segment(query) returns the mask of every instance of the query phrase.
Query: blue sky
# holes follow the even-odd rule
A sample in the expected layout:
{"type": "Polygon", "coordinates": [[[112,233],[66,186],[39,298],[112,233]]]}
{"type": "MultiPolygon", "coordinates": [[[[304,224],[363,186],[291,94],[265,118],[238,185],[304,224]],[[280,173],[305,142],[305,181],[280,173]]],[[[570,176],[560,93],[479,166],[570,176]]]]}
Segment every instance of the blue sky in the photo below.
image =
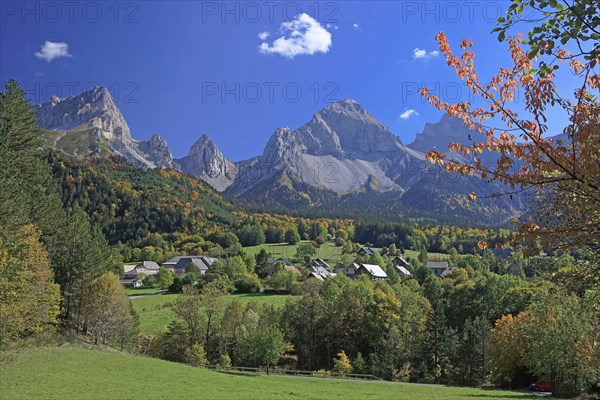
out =
{"type": "Polygon", "coordinates": [[[490,32],[507,2],[448,1],[238,2],[147,1],[139,2],[75,2],[36,2],[6,1],[0,4],[0,82],[13,77],[23,84],[33,102],[48,101],[51,95],[66,97],[96,84],[109,88],[136,139],[145,139],[157,132],[167,141],[176,157],[183,157],[202,133],[212,138],[227,157],[237,161],[260,154],[270,135],[280,126],[297,128],[309,120],[314,113],[333,101],[348,98],[356,99],[406,143],[410,143],[427,122],[437,122],[442,115],[421,99],[415,89],[425,83],[448,100],[464,100],[468,95],[440,54],[436,54],[435,34],[443,30],[457,49],[461,37],[473,38],[480,76],[488,77],[508,60],[506,44],[498,42],[490,32]],[[290,40],[294,29],[299,30],[299,34],[290,40]]]}

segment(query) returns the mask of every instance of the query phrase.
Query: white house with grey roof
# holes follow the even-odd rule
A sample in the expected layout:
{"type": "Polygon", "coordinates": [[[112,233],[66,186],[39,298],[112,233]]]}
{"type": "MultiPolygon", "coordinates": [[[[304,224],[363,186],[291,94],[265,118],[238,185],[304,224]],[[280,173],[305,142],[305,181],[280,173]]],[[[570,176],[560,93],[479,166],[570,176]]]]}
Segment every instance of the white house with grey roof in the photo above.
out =
{"type": "Polygon", "coordinates": [[[447,275],[455,269],[451,267],[450,268],[447,261],[433,262],[435,261],[427,261],[426,266],[428,268],[432,271],[434,275],[439,277],[443,277],[447,275]]]}
{"type": "Polygon", "coordinates": [[[394,268],[397,274],[401,277],[408,277],[412,276],[411,272],[406,268],[403,266],[396,265],[394,268]]]}
{"type": "Polygon", "coordinates": [[[388,278],[386,273],[379,265],[369,264],[361,264],[354,276],[357,277],[364,274],[368,276],[373,280],[383,280],[388,278]]]}
{"type": "Polygon", "coordinates": [[[410,265],[402,256],[394,256],[391,260],[393,265],[395,266],[399,266],[407,268],[411,266],[410,265]]]}
{"type": "Polygon", "coordinates": [[[357,251],[357,255],[365,255],[369,256],[374,254],[377,252],[374,248],[370,247],[362,247],[357,251]]]}
{"type": "Polygon", "coordinates": [[[180,274],[185,273],[185,270],[188,265],[192,265],[196,267],[200,275],[204,275],[208,270],[212,268],[214,263],[220,259],[206,256],[178,256],[164,263],[163,262],[163,266],[172,269],[175,273],[180,274]]]}
{"type": "Polygon", "coordinates": [[[360,266],[361,265],[357,263],[353,263],[349,265],[338,264],[335,269],[334,272],[339,273],[341,273],[353,279],[360,266]]]}
{"type": "Polygon", "coordinates": [[[160,268],[158,264],[153,261],[142,261],[134,267],[126,271],[121,277],[121,282],[124,286],[128,286],[138,287],[142,286],[142,280],[147,276],[153,275],[158,273],[160,268]]]}

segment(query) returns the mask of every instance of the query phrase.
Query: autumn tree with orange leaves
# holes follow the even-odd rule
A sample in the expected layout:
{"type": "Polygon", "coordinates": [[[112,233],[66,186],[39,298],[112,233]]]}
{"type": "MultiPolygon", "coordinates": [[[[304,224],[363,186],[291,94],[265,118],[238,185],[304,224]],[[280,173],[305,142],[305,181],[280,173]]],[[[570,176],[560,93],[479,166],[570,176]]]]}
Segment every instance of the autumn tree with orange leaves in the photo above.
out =
{"type": "MultiPolygon", "coordinates": [[[[562,12],[557,14],[545,13],[546,17],[560,20],[560,29],[548,26],[550,19],[531,31],[526,41],[521,34],[506,38],[512,62],[510,66],[501,69],[487,82],[482,82],[477,73],[472,40],[462,39],[459,54],[454,53],[444,32],[436,35],[437,43],[448,64],[478,100],[477,105],[467,101],[449,104],[423,87],[421,93],[434,107],[462,120],[466,126],[478,133],[471,135],[469,144],[451,143],[448,147],[450,154],[432,150],[426,156],[428,161],[442,165],[447,171],[478,176],[487,181],[501,182],[511,188],[497,195],[531,194],[533,198],[531,212],[518,221],[526,237],[539,240],[550,249],[584,247],[600,254],[600,107],[597,96],[600,85],[600,78],[594,67],[600,62],[598,26],[600,18],[590,17],[581,19],[584,12],[592,15],[596,13],[591,1],[586,9],[577,9],[565,1],[566,8],[556,2],[551,2],[562,12]],[[558,67],[562,64],[568,65],[568,71],[579,84],[571,97],[564,97],[555,82],[558,67]],[[565,114],[569,122],[560,133],[547,125],[547,114],[565,114]],[[568,18],[580,27],[581,38],[563,31],[568,24],[568,18]],[[581,51],[573,53],[561,46],[568,43],[577,45],[581,51]],[[557,30],[562,44],[555,44],[551,39],[557,30]],[[514,104],[519,95],[524,99],[524,107],[514,104]],[[590,38],[595,41],[590,47],[583,43],[590,38]]],[[[506,29],[510,24],[502,17],[499,22],[501,33],[499,39],[503,42],[506,29]]],[[[518,8],[511,6],[507,18],[515,17],[518,8]]],[[[535,0],[536,6],[548,6],[548,2],[535,0]]],[[[522,8],[531,2],[514,0],[522,8]]],[[[471,193],[470,200],[476,200],[476,193],[471,193]]]]}

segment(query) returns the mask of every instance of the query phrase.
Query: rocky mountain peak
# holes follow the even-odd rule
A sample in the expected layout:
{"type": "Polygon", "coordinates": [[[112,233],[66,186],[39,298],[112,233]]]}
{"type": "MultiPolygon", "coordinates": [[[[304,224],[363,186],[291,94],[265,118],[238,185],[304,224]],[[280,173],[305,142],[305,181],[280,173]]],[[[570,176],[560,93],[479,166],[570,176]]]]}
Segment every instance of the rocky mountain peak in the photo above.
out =
{"type": "Polygon", "coordinates": [[[366,110],[360,103],[353,99],[348,98],[333,103],[326,107],[321,111],[328,112],[332,111],[336,112],[355,113],[361,114],[370,115],[366,110]]]}
{"type": "Polygon", "coordinates": [[[67,98],[59,98],[54,95],[50,101],[33,107],[37,110],[41,128],[49,130],[67,131],[85,124],[95,129],[98,136],[113,141],[118,141],[128,144],[132,141],[129,128],[110,93],[106,88],[97,86],[95,88],[67,98]]]}
{"type": "Polygon", "coordinates": [[[359,103],[351,99],[347,99],[332,104],[315,114],[310,122],[298,129],[309,154],[320,155],[332,155],[339,158],[373,158],[389,152],[395,152],[403,147],[400,141],[387,127],[382,124],[359,103]]]}
{"type": "Polygon", "coordinates": [[[298,155],[306,152],[306,147],[302,140],[303,138],[296,132],[287,127],[282,128],[278,128],[268,141],[263,153],[263,162],[273,166],[275,166],[285,162],[293,162],[298,156],[298,155]]]}
{"type": "Polygon", "coordinates": [[[439,151],[448,152],[447,145],[453,142],[459,142],[463,144],[468,144],[471,138],[475,138],[476,133],[464,125],[463,121],[458,118],[451,117],[447,114],[444,114],[438,123],[426,123],[422,133],[416,133],[415,141],[407,147],[425,153],[435,148],[439,151]]]}
{"type": "Polygon", "coordinates": [[[177,169],[171,152],[166,142],[162,137],[155,133],[149,140],[138,142],[137,149],[146,156],[146,159],[153,163],[155,168],[170,169],[177,169]]]}
{"type": "Polygon", "coordinates": [[[225,190],[233,181],[237,172],[235,164],[226,158],[220,151],[214,142],[204,133],[191,147],[187,156],[175,161],[183,171],[193,175],[205,181],[219,191],[225,190]]]}
{"type": "Polygon", "coordinates": [[[217,147],[214,143],[206,134],[202,134],[200,138],[192,145],[189,151],[189,156],[201,156],[205,154],[221,154],[217,147]]]}
{"type": "Polygon", "coordinates": [[[174,168],[173,158],[167,145],[160,136],[154,135],[149,141],[137,141],[132,139],[129,127],[107,88],[98,86],[77,95],[64,98],[52,97],[50,101],[33,107],[37,112],[40,127],[50,131],[59,131],[49,134],[52,145],[76,157],[84,157],[88,155],[102,153],[99,149],[108,148],[110,152],[123,157],[131,163],[143,168],[174,168]]]}

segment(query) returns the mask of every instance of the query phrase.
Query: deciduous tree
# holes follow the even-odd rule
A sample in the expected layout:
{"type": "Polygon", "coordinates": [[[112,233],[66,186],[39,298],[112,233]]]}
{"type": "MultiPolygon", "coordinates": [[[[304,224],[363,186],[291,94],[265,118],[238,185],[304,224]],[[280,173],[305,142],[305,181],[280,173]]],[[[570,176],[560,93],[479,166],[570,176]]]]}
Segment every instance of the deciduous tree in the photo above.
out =
{"type": "MultiPolygon", "coordinates": [[[[448,171],[479,176],[486,181],[497,181],[512,187],[506,194],[530,192],[539,199],[531,220],[520,220],[522,232],[549,245],[568,249],[574,246],[587,246],[600,252],[600,109],[596,92],[600,87],[600,76],[593,70],[600,58],[598,42],[598,7],[590,1],[529,1],[517,0],[510,8],[507,18],[500,19],[500,39],[504,41],[506,29],[514,24],[527,6],[543,9],[548,6],[555,10],[543,15],[547,21],[532,28],[527,46],[521,37],[506,38],[513,65],[502,69],[486,83],[481,81],[476,71],[473,44],[470,40],[461,40],[462,54],[456,55],[452,50],[444,32],[436,36],[439,47],[447,62],[480,102],[465,101],[450,105],[424,87],[421,93],[432,105],[453,117],[460,118],[466,126],[474,130],[468,144],[456,142],[450,144],[448,149],[464,157],[460,158],[434,150],[427,154],[428,161],[442,165],[448,171]],[[556,70],[559,64],[567,62],[578,87],[571,97],[562,92],[556,83],[556,70]],[[569,122],[561,132],[547,123],[550,110],[555,114],[562,113],[569,122]],[[564,46],[573,40],[579,45],[577,53],[569,52],[564,46]],[[512,104],[518,98],[524,99],[523,111],[518,112],[512,104]],[[582,43],[590,38],[596,38],[591,48],[582,43]],[[554,39],[561,39],[561,45],[555,44],[554,39]],[[560,137],[548,137],[560,133],[560,137]]],[[[473,193],[469,197],[474,200],[477,194],[473,193]]]]}

